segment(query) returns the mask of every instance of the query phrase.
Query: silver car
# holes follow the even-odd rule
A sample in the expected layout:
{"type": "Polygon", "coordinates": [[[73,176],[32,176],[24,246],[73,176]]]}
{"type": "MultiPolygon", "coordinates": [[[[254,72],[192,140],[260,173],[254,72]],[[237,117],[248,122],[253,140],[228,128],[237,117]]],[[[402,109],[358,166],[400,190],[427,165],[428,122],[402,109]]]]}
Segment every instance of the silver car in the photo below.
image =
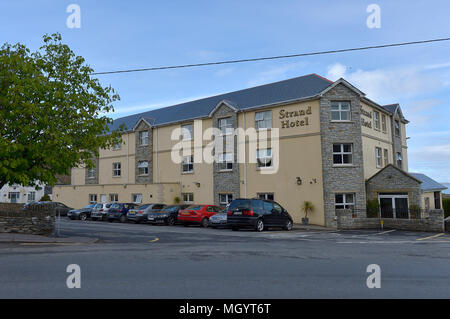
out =
{"type": "Polygon", "coordinates": [[[127,220],[130,220],[136,223],[145,222],[149,221],[148,220],[148,214],[155,213],[153,212],[158,212],[165,208],[168,205],[162,204],[146,204],[141,206],[134,209],[130,209],[127,214],[127,220]]]}
{"type": "Polygon", "coordinates": [[[107,219],[107,214],[112,204],[113,203],[97,203],[92,210],[91,215],[91,220],[99,220],[106,221],[107,219]]]}
{"type": "Polygon", "coordinates": [[[227,212],[225,211],[220,211],[220,212],[214,215],[209,218],[209,222],[208,227],[215,228],[221,227],[222,228],[226,228],[227,226],[227,212]]]}

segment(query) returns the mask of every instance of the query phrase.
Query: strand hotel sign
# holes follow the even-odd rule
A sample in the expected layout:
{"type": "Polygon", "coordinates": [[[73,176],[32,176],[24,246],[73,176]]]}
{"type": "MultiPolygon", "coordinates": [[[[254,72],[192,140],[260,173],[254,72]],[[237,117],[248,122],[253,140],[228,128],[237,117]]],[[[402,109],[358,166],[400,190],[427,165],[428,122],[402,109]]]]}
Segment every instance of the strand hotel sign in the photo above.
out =
{"type": "Polygon", "coordinates": [[[282,108],[279,112],[279,119],[282,120],[281,123],[281,129],[291,128],[295,127],[304,126],[308,126],[309,124],[309,117],[306,115],[311,115],[312,113],[311,106],[309,106],[305,109],[298,110],[292,111],[288,111],[282,108]]]}

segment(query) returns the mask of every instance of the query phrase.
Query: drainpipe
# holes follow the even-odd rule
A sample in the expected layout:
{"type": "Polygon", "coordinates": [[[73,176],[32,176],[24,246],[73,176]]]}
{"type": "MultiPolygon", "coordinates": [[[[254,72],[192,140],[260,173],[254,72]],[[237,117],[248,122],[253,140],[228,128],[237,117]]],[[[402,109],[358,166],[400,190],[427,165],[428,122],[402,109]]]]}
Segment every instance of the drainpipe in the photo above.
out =
{"type": "Polygon", "coordinates": [[[127,161],[126,178],[126,184],[129,184],[129,133],[127,133],[127,161]]]}
{"type": "MultiPolygon", "coordinates": [[[[244,163],[243,167],[244,171],[244,198],[247,198],[247,176],[246,157],[246,137],[244,134],[244,163]]],[[[244,133],[246,130],[246,125],[245,114],[245,110],[243,113],[243,127],[244,133]]]]}
{"type": "Polygon", "coordinates": [[[156,128],[154,128],[155,136],[155,147],[154,145],[155,153],[154,151],[155,157],[154,161],[155,163],[155,170],[154,174],[155,178],[155,183],[158,183],[158,129],[156,128]]]}

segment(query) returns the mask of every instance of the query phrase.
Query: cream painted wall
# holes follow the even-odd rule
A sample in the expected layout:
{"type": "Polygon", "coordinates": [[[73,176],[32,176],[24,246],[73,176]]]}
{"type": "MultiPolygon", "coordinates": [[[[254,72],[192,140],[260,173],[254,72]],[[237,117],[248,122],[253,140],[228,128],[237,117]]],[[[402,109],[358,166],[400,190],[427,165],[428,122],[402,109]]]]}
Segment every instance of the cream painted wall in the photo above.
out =
{"type": "Polygon", "coordinates": [[[131,154],[128,158],[129,163],[128,166],[128,177],[127,174],[127,156],[122,156],[103,158],[99,158],[99,184],[131,184],[135,183],[135,156],[131,154]],[[121,177],[113,177],[113,163],[117,162],[121,162],[121,177]]]}
{"type": "Polygon", "coordinates": [[[175,197],[180,196],[180,188],[178,184],[149,184],[147,185],[128,185],[125,187],[121,185],[103,185],[67,186],[55,186],[53,189],[53,197],[54,201],[62,202],[70,207],[77,209],[81,208],[89,204],[89,194],[97,194],[98,202],[100,202],[100,195],[104,193],[109,201],[109,194],[119,194],[119,202],[132,202],[132,194],[143,194],[143,203],[152,203],[161,202],[167,204],[173,204],[175,197]]]}
{"type": "MultiPolygon", "coordinates": [[[[430,203],[429,207],[431,210],[436,209],[434,199],[434,192],[424,192],[422,196],[422,209],[425,209],[425,199],[428,198],[430,203]]],[[[440,209],[443,209],[442,197],[442,193],[441,192],[440,199],[440,209]]]]}
{"type": "Polygon", "coordinates": [[[363,149],[364,169],[364,175],[365,179],[369,178],[385,167],[384,162],[384,149],[388,149],[388,159],[390,164],[394,163],[393,162],[392,145],[391,143],[382,142],[378,140],[364,136],[362,138],[363,149]],[[379,146],[382,150],[382,163],[381,167],[377,167],[376,158],[376,153],[375,148],[379,146]]]}
{"type": "Polygon", "coordinates": [[[79,167],[77,168],[73,168],[71,172],[71,177],[72,181],[71,184],[74,185],[84,185],[85,183],[85,176],[86,172],[85,168],[79,167]]]}
{"type": "MultiPolygon", "coordinates": [[[[272,124],[274,128],[280,128],[279,170],[273,174],[263,175],[255,163],[249,163],[249,151],[248,138],[246,145],[246,164],[240,164],[240,181],[247,181],[246,193],[247,198],[256,197],[258,193],[274,193],[274,199],[290,212],[296,223],[300,223],[303,216],[301,209],[302,203],[307,200],[312,202],[316,209],[309,217],[311,224],[324,225],[323,189],[319,109],[318,100],[314,100],[280,107],[272,108],[272,124]],[[297,121],[305,120],[307,115],[309,125],[282,128],[282,122],[287,118],[281,118],[280,111],[284,109],[284,114],[300,110],[306,110],[311,107],[311,114],[286,119],[297,121]],[[297,185],[297,177],[301,177],[302,185],[297,185]],[[244,170],[246,165],[246,177],[244,170]]],[[[245,128],[255,127],[255,112],[245,112],[245,128]]],[[[244,121],[244,115],[240,113],[238,122],[241,128],[244,121]]],[[[244,184],[241,182],[241,197],[245,196],[244,184]]]]}

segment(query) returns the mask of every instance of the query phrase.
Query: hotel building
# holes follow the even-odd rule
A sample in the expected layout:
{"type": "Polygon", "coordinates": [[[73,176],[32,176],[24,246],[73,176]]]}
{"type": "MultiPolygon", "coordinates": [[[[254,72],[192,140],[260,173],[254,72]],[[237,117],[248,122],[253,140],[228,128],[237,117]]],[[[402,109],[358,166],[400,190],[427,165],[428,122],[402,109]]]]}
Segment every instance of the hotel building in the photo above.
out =
{"type": "Polygon", "coordinates": [[[122,136],[122,142],[111,149],[100,150],[93,169],[79,167],[72,170],[71,185],[54,186],[52,199],[77,208],[92,202],[107,202],[111,201],[145,203],[157,202],[172,204],[178,200],[185,203],[211,203],[225,205],[233,199],[258,197],[275,200],[287,209],[298,223],[303,216],[301,208],[304,201],[311,201],[316,209],[309,215],[310,223],[332,227],[336,226],[336,209],[348,208],[365,213],[367,199],[378,199],[384,212],[414,205],[429,209],[442,208],[441,191],[446,188],[422,174],[409,174],[406,131],[407,122],[398,104],[381,105],[367,98],[365,94],[344,79],[333,82],[314,74],[295,78],[197,100],[116,119],[110,129],[116,129],[123,124],[127,127],[122,136]],[[220,160],[213,163],[195,163],[192,156],[185,156],[180,164],[172,160],[171,154],[174,147],[180,141],[195,151],[195,147],[204,150],[210,141],[203,139],[201,145],[193,146],[192,137],[202,136],[206,130],[213,127],[221,130],[227,143],[234,139],[234,152],[217,154],[220,160]],[[227,134],[227,129],[253,129],[257,132],[267,132],[269,136],[267,145],[258,144],[255,155],[249,148],[249,137],[244,141],[244,161],[237,162],[238,138],[233,134],[227,134]],[[172,140],[172,134],[177,128],[190,133],[182,135],[179,140],[172,140]],[[278,146],[272,145],[271,133],[277,127],[279,134],[278,146]],[[197,124],[201,122],[201,132],[196,132],[197,124]],[[273,156],[277,147],[279,156],[273,156]],[[263,173],[272,170],[272,174],[263,173]],[[252,154],[257,158],[249,158],[252,154]]]}

